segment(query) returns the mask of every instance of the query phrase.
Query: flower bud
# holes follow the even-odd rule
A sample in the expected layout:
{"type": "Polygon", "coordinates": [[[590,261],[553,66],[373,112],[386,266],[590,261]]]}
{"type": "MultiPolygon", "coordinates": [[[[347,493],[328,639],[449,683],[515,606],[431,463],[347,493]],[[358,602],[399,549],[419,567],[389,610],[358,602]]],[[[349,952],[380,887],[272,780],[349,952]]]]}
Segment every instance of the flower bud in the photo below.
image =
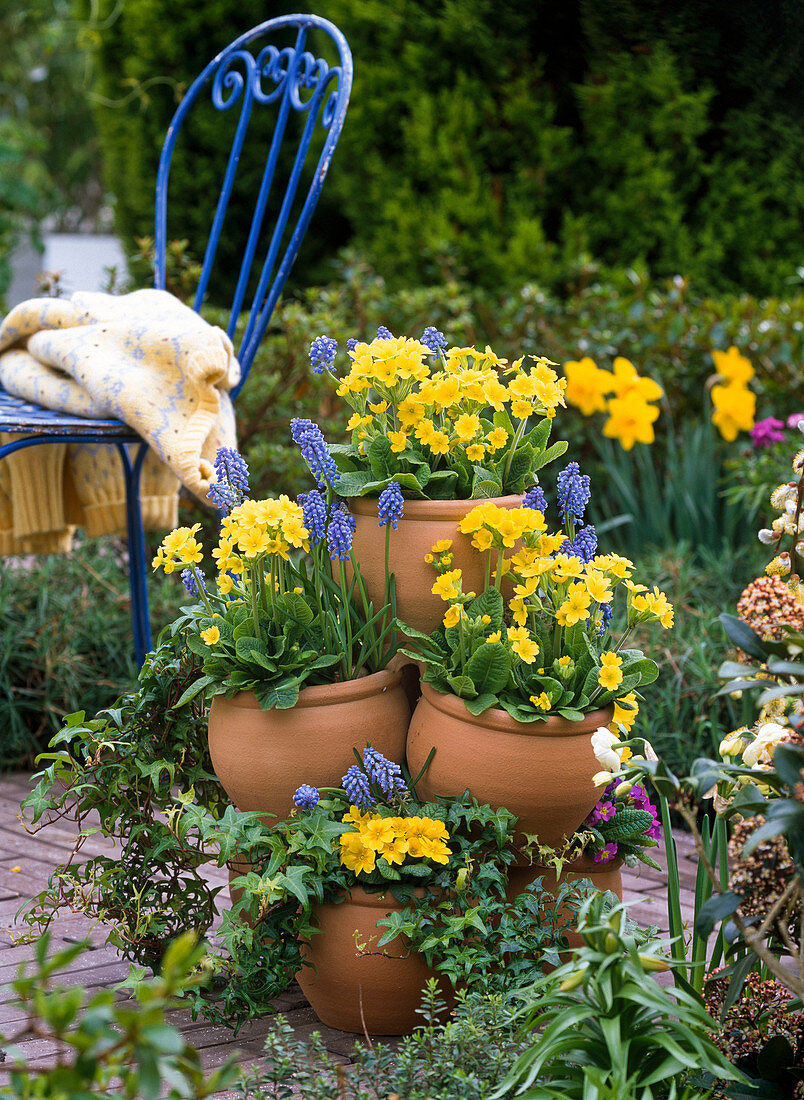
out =
{"type": "Polygon", "coordinates": [[[619,946],[619,941],[617,935],[613,932],[608,932],[605,937],[603,949],[605,953],[610,955],[615,953],[619,946]]]}
{"type": "Polygon", "coordinates": [[[586,975],[587,967],[584,966],[572,974],[559,985],[560,992],[569,992],[581,985],[586,975]]]}
{"type": "Polygon", "coordinates": [[[616,787],[614,792],[615,798],[620,798],[625,796],[630,793],[633,787],[633,783],[627,781],[622,782],[616,787]]]}
{"type": "Polygon", "coordinates": [[[644,971],[661,972],[665,972],[670,969],[670,965],[665,959],[639,954],[638,959],[644,971]]]}

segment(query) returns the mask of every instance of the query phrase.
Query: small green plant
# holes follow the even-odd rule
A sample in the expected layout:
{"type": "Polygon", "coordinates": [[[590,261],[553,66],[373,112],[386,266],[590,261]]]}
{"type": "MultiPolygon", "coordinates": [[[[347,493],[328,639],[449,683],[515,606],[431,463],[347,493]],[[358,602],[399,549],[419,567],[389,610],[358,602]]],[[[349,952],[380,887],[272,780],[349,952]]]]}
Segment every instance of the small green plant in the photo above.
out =
{"type": "Polygon", "coordinates": [[[379,1043],[354,1045],[349,1068],[332,1061],[316,1031],[308,1041],[298,1039],[289,1024],[280,1016],[266,1040],[264,1062],[249,1074],[244,1073],[234,1090],[245,1100],[284,1100],[299,1096],[303,1100],[365,1100],[369,1098],[398,1096],[410,1100],[486,1100],[508,1071],[511,1059],[521,1047],[512,1018],[513,1002],[509,994],[458,991],[455,1005],[446,1024],[436,980],[428,982],[421,1010],[422,1026],[395,1047],[379,1043]]]}
{"type": "Polygon", "coordinates": [[[206,708],[200,699],[182,699],[200,671],[182,633],[166,630],[141,671],[137,689],[121,697],[114,706],[88,721],[83,712],[73,713],[41,759],[47,763],[33,792],[23,801],[23,810],[35,831],[55,822],[68,822],[76,828],[75,850],[68,860],[54,869],[47,888],[29,904],[23,916],[34,938],[42,933],[59,910],[68,909],[108,923],[108,938],[129,960],[156,968],[170,939],[189,928],[203,936],[214,918],[216,889],[210,886],[199,871],[210,859],[198,835],[178,829],[179,809],[197,799],[211,817],[221,816],[227,801],[209,762],[206,738],[206,708]],[[100,832],[120,843],[120,854],[95,856],[82,863],[77,859],[87,837],[99,831],[92,814],[100,816],[100,832]]]}
{"type": "Polygon", "coordinates": [[[594,895],[583,904],[578,928],[584,945],[574,951],[572,959],[522,992],[521,1033],[530,1038],[530,1046],[519,1057],[495,1096],[523,1096],[530,1100],[589,1100],[593,1097],[622,1100],[651,1100],[679,1095],[691,1068],[710,1071],[715,1077],[740,1081],[741,1076],[713,1044],[710,1035],[716,1026],[696,997],[678,989],[672,993],[651,979],[654,973],[670,969],[662,953],[662,943],[645,933],[633,934],[624,928],[622,904],[606,911],[603,895],[594,895]]]}
{"type": "Polygon", "coordinates": [[[45,933],[35,946],[32,969],[23,964],[18,977],[11,983],[18,1005],[28,1013],[28,1021],[19,1032],[0,1035],[4,1059],[0,1067],[0,1093],[24,1098],[51,1097],[61,1100],[83,1100],[95,1096],[146,1100],[212,1097],[231,1084],[237,1075],[233,1058],[207,1076],[198,1053],[166,1018],[167,1011],[176,1007],[182,994],[199,984],[200,965],[206,953],[189,932],[174,940],[165,952],[159,975],[149,980],[141,979],[123,983],[131,993],[131,1000],[119,1002],[111,989],[92,993],[77,985],[57,985],[58,977],[87,948],[79,943],[50,956],[51,938],[45,933]],[[16,1044],[33,1036],[59,1041],[63,1048],[52,1065],[29,1066],[16,1044]]]}

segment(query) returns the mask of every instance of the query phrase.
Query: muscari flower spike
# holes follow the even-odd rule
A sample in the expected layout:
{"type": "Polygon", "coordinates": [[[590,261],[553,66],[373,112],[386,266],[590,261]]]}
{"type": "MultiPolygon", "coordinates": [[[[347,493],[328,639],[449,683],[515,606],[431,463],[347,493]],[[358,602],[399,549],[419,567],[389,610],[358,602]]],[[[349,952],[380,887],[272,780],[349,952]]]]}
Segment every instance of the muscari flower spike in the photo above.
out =
{"type": "Polygon", "coordinates": [[[308,784],[304,784],[298,788],[294,794],[293,799],[294,804],[299,808],[303,810],[311,810],[317,805],[320,799],[320,793],[318,789],[308,784]]]}
{"type": "Polygon", "coordinates": [[[594,526],[588,525],[580,530],[572,541],[568,539],[562,544],[561,553],[577,557],[586,565],[596,556],[598,544],[596,532],[594,526]]]}
{"type": "Polygon", "coordinates": [[[320,428],[311,420],[304,418],[292,418],[291,423],[291,432],[293,440],[300,448],[302,455],[318,485],[321,490],[327,485],[334,486],[340,475],[320,428]]]}
{"type": "Polygon", "coordinates": [[[601,623],[598,632],[598,636],[602,636],[608,628],[613,616],[613,607],[611,603],[605,603],[601,605],[601,623]]]}
{"type": "Polygon", "coordinates": [[[589,475],[580,474],[578,462],[571,462],[565,469],[558,474],[557,483],[557,501],[560,515],[562,519],[568,518],[577,522],[582,519],[591,495],[589,475]]]}
{"type": "Polygon", "coordinates": [[[356,764],[351,766],[342,778],[342,786],[350,803],[357,806],[361,809],[365,809],[375,804],[375,800],[370,791],[368,778],[359,766],[356,764]]]}
{"type": "Polygon", "coordinates": [[[396,792],[407,792],[407,786],[403,779],[400,765],[387,759],[377,750],[368,745],[363,753],[363,761],[369,781],[377,785],[386,797],[390,797],[396,792]]]}
{"type": "Polygon", "coordinates": [[[447,345],[447,340],[443,333],[433,326],[427,326],[423,333],[420,342],[430,349],[433,355],[437,356],[446,351],[447,345]]]}
{"type": "Polygon", "coordinates": [[[523,496],[522,503],[523,507],[539,511],[544,514],[547,510],[547,502],[543,491],[540,486],[535,485],[523,496]]]}
{"type": "MultiPolygon", "coordinates": [[[[189,567],[181,571],[180,577],[189,595],[197,598],[200,597],[199,585],[196,580],[196,576],[189,567]]],[[[200,587],[203,592],[207,592],[206,577],[201,569],[196,569],[200,583],[200,587]]]]}
{"type": "Polygon", "coordinates": [[[226,516],[249,496],[249,472],[246,462],[235,449],[222,447],[217,450],[213,465],[218,479],[211,483],[207,497],[212,500],[219,512],[226,516]]]}
{"type": "Polygon", "coordinates": [[[393,481],[380,494],[378,503],[379,527],[386,526],[390,523],[393,530],[398,530],[398,520],[404,517],[404,500],[399,484],[393,481]]]}
{"type": "Polygon", "coordinates": [[[332,510],[326,532],[327,543],[331,559],[347,560],[350,555],[355,527],[355,521],[345,506],[341,504],[332,510]]]}
{"type": "Polygon", "coordinates": [[[310,543],[314,546],[323,541],[326,536],[327,504],[324,495],[317,489],[300,495],[297,499],[302,508],[304,526],[308,530],[310,543]]]}
{"type": "Polygon", "coordinates": [[[393,339],[393,335],[387,327],[380,325],[377,330],[377,339],[393,339]]]}
{"type": "Polygon", "coordinates": [[[321,374],[326,370],[331,372],[334,368],[334,361],[338,346],[337,341],[333,338],[322,335],[312,341],[309,354],[312,369],[314,373],[321,374]]]}

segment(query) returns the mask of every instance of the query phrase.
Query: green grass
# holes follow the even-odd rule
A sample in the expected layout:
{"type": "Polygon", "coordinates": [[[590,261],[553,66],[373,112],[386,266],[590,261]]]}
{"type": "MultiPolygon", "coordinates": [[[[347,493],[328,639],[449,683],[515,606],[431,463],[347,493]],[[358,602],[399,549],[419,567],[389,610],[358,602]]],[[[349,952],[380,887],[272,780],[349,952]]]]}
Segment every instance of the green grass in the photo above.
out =
{"type": "Polygon", "coordinates": [[[674,628],[666,632],[657,626],[645,628],[632,644],[640,646],[659,663],[659,679],[645,690],[645,700],[634,728],[637,734],[647,737],[672,770],[685,775],[691,763],[699,756],[712,756],[724,735],[744,722],[743,706],[750,706],[750,701],[715,696],[722,683],[716,672],[731,648],[717,617],[723,610],[733,614],[739,594],[752,579],[762,573],[765,556],[760,545],[716,553],[701,547],[694,557],[684,543],[664,551],[646,551],[639,559],[635,579],[666,591],[676,610],[674,628]]]}
{"type": "MultiPolygon", "coordinates": [[[[82,709],[91,715],[111,703],[137,679],[131,637],[130,606],[123,544],[119,540],[101,539],[85,543],[70,556],[45,556],[6,560],[0,578],[0,769],[7,770],[28,766],[61,726],[63,715],[82,709]]],[[[175,615],[184,592],[183,585],[161,577],[149,579],[154,634],[175,615]]]]}

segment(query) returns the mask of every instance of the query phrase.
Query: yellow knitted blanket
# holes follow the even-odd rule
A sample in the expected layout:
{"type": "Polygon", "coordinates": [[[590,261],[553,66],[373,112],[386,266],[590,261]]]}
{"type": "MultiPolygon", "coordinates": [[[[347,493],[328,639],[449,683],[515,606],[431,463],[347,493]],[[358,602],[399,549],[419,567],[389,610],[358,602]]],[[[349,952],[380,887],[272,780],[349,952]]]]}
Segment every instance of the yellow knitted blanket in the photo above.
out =
{"type": "MultiPolygon", "coordinates": [[[[233,408],[227,392],[239,381],[240,370],[229,338],[167,292],[147,289],[120,296],[78,292],[68,299],[36,299],[19,304],[0,325],[0,386],[23,400],[75,415],[118,418],[134,429],[151,447],[143,469],[142,488],[143,517],[147,527],[168,527],[176,525],[179,481],[204,501],[214,474],[212,463],[219,446],[236,447],[233,408]]],[[[98,445],[66,446],[58,444],[26,448],[0,461],[0,554],[69,550],[75,525],[85,527],[90,536],[125,531],[125,494],[120,456],[114,447],[98,445]]],[[[2,434],[3,443],[16,437],[2,434]]]]}

